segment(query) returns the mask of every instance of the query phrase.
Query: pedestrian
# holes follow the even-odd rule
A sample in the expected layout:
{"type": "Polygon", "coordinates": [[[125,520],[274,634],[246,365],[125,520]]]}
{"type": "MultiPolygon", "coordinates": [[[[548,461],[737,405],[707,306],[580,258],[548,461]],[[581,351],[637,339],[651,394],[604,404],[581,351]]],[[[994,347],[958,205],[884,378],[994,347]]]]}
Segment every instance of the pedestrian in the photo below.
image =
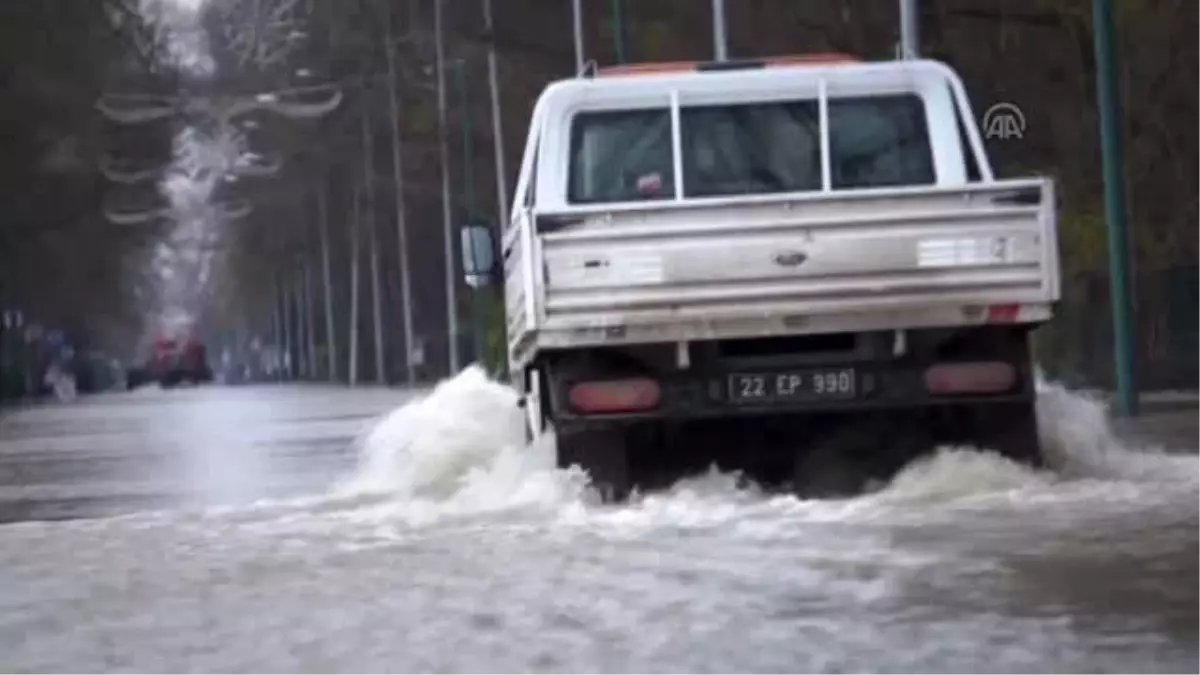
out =
{"type": "Polygon", "coordinates": [[[74,377],[68,368],[64,366],[60,359],[56,358],[48,366],[44,379],[45,384],[50,388],[58,400],[63,403],[74,401],[77,396],[76,382],[74,377]]]}

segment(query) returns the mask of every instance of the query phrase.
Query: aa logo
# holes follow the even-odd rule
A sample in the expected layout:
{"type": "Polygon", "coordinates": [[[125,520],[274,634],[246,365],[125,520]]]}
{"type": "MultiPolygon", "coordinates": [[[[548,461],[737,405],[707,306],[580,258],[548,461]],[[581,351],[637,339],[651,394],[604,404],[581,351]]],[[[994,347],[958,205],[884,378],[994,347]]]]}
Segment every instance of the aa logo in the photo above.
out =
{"type": "Polygon", "coordinates": [[[1026,128],[1026,119],[1022,111],[1017,105],[1007,102],[999,102],[989,107],[983,115],[982,124],[985,138],[990,139],[997,138],[1003,140],[1007,140],[1012,138],[1023,139],[1026,128]]]}

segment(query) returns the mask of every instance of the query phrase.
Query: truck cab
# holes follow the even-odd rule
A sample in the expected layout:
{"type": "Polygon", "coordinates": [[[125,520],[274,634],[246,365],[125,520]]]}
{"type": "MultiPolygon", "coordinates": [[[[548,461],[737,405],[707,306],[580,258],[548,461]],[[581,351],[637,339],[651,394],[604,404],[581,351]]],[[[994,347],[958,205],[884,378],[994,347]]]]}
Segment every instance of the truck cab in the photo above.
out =
{"type": "Polygon", "coordinates": [[[510,372],[524,404],[531,438],[553,430],[561,466],[581,465],[604,496],[619,500],[635,487],[654,488],[715,464],[810,496],[856,492],[872,478],[885,479],[912,460],[942,445],[969,445],[1035,464],[1040,461],[1028,334],[1051,317],[1059,286],[1054,185],[1047,177],[995,178],[961,80],[949,66],[929,59],[868,63],[840,54],[741,62],[651,64],[550,83],[535,105],[511,212],[501,243],[510,372]]]}

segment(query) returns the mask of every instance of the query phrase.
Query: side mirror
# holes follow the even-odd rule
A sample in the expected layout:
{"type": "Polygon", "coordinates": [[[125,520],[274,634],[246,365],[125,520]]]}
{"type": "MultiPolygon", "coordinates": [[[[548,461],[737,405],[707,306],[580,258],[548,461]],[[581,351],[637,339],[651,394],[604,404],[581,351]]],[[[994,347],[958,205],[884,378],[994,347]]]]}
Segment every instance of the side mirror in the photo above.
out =
{"type": "Polygon", "coordinates": [[[497,271],[496,244],[492,228],[485,224],[467,225],[460,229],[461,237],[464,277],[467,284],[473,288],[478,288],[490,285],[497,271]]]}

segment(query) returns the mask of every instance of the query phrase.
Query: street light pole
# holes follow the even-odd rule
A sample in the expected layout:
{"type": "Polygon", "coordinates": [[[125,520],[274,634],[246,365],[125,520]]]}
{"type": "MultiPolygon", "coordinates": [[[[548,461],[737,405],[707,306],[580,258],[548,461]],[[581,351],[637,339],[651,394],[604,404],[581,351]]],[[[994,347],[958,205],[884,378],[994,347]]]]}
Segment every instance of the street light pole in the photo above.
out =
{"type": "Polygon", "coordinates": [[[1093,0],[1094,46],[1097,68],[1097,93],[1100,122],[1110,276],[1112,317],[1113,321],[1118,414],[1130,417],[1137,416],[1139,406],[1134,352],[1133,311],[1129,282],[1129,258],[1126,213],[1123,152],[1121,134],[1121,112],[1114,52],[1114,31],[1111,0],[1093,0]]]}
{"type": "Polygon", "coordinates": [[[572,7],[573,32],[576,70],[575,71],[576,76],[583,74],[585,61],[584,54],[582,6],[582,0],[573,0],[572,7]]]}
{"type": "Polygon", "coordinates": [[[308,342],[307,328],[309,313],[305,288],[307,272],[307,262],[300,262],[293,273],[293,295],[295,307],[294,313],[295,329],[296,372],[299,379],[307,379],[309,375],[308,342]]]}
{"type": "Polygon", "coordinates": [[[374,146],[369,103],[364,103],[362,115],[362,145],[364,168],[365,201],[363,211],[363,216],[366,222],[368,241],[369,270],[371,282],[374,360],[375,380],[377,384],[386,384],[382,302],[381,267],[377,221],[375,217],[374,160],[374,146]]]}
{"type": "Polygon", "coordinates": [[[337,381],[337,343],[333,302],[332,269],[329,230],[328,185],[323,178],[317,191],[319,225],[322,265],[322,277],[324,292],[324,303],[327,361],[327,379],[331,382],[337,381]]]}
{"type": "Polygon", "coordinates": [[[283,369],[282,373],[285,380],[291,379],[292,371],[292,345],[291,312],[289,304],[289,297],[288,272],[286,266],[281,275],[281,279],[277,286],[277,291],[279,296],[283,351],[283,369]]]}
{"type": "Polygon", "coordinates": [[[722,62],[728,60],[728,52],[725,9],[725,5],[724,0],[712,0],[714,55],[716,61],[722,62]]]}
{"type": "Polygon", "coordinates": [[[305,312],[305,324],[304,329],[306,357],[306,374],[309,379],[314,381],[318,379],[319,368],[316,355],[316,319],[313,269],[307,260],[304,267],[302,281],[305,312]]]}
{"type": "Polygon", "coordinates": [[[403,173],[404,169],[401,132],[401,122],[397,88],[391,5],[384,3],[389,8],[385,21],[386,56],[393,168],[393,191],[401,283],[404,346],[405,380],[407,385],[412,386],[416,383],[415,363],[413,358],[414,334],[411,277],[411,268],[407,235],[406,204],[403,173]]]}
{"type": "Polygon", "coordinates": [[[900,31],[901,35],[900,54],[900,59],[914,59],[919,57],[919,28],[917,8],[917,0],[899,0],[900,8],[900,31]]]}
{"type": "MultiPolygon", "coordinates": [[[[466,64],[464,59],[456,59],[453,63],[455,71],[455,82],[459,100],[459,107],[462,113],[462,201],[462,225],[474,225],[476,218],[474,186],[474,135],[466,76],[466,64]]],[[[482,365],[484,361],[483,346],[483,332],[481,298],[482,288],[470,288],[472,331],[473,350],[476,362],[482,365]]]]}
{"type": "Polygon", "coordinates": [[[437,83],[438,133],[441,161],[441,175],[442,189],[445,268],[445,286],[447,310],[448,355],[449,375],[454,376],[459,370],[457,286],[457,265],[455,255],[455,228],[452,221],[452,207],[450,187],[445,68],[442,22],[443,0],[434,0],[435,59],[437,83]]]}
{"type": "Polygon", "coordinates": [[[623,6],[625,0],[611,0],[611,15],[615,55],[618,63],[623,65],[626,61],[626,52],[625,45],[626,39],[623,6]]]}
{"type": "Polygon", "coordinates": [[[490,38],[488,48],[488,71],[495,170],[498,214],[496,223],[497,235],[502,233],[509,218],[506,172],[506,166],[501,115],[497,57],[494,38],[494,25],[492,9],[492,0],[483,0],[485,29],[490,38]]]}
{"type": "Polygon", "coordinates": [[[271,289],[271,342],[275,357],[280,362],[275,364],[276,369],[274,374],[278,379],[282,365],[283,339],[283,324],[281,316],[282,304],[279,291],[278,272],[276,271],[272,274],[271,289]]]}
{"type": "Polygon", "coordinates": [[[465,60],[460,58],[451,62],[454,69],[455,85],[457,91],[462,118],[462,177],[463,183],[462,224],[468,224],[473,221],[475,213],[474,176],[473,157],[474,153],[473,140],[473,124],[470,112],[469,92],[467,87],[466,70],[465,60]]]}
{"type": "Polygon", "coordinates": [[[360,220],[361,209],[360,198],[360,186],[357,180],[354,184],[350,239],[350,305],[348,335],[348,364],[347,381],[350,387],[356,386],[358,377],[358,364],[359,338],[358,331],[360,300],[360,229],[361,225],[360,220]]]}

